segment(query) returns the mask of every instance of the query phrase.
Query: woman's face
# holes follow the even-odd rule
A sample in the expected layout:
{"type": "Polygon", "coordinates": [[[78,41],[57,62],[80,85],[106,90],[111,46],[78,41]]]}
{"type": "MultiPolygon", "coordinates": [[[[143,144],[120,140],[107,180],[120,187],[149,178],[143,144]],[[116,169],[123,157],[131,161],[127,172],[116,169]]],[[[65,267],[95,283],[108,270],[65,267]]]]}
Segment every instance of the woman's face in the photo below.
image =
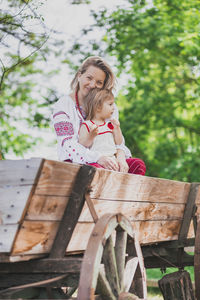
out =
{"type": "Polygon", "coordinates": [[[99,89],[103,88],[106,76],[105,72],[98,68],[91,65],[92,66],[89,66],[85,73],[81,74],[80,73],[78,78],[79,84],[79,90],[82,96],[86,96],[91,89],[95,88],[99,88],[99,89]]]}

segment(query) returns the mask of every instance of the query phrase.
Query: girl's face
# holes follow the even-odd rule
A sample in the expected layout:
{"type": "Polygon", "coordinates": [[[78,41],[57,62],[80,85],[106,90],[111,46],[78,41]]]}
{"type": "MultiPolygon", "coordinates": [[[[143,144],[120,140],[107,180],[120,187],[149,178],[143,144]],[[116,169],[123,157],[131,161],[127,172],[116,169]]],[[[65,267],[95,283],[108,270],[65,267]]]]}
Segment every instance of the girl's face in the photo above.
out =
{"type": "Polygon", "coordinates": [[[85,97],[91,89],[95,88],[99,88],[99,89],[103,88],[106,76],[105,72],[98,68],[91,65],[92,66],[89,66],[85,73],[81,74],[80,73],[78,77],[79,85],[79,89],[81,96],[85,97]]]}
{"type": "Polygon", "coordinates": [[[114,99],[112,98],[110,99],[108,99],[104,101],[102,106],[103,107],[99,108],[99,115],[102,119],[102,120],[106,121],[104,120],[109,119],[111,118],[114,111],[114,99]]]}

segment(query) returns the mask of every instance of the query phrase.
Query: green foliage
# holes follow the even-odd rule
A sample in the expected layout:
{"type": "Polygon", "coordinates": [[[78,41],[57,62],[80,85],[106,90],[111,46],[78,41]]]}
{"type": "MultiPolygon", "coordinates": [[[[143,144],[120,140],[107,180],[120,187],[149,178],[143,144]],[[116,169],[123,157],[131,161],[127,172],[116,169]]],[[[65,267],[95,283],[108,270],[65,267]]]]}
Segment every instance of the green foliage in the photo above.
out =
{"type": "MultiPolygon", "coordinates": [[[[200,138],[200,125],[199,121],[200,107],[200,77],[200,33],[200,4],[198,0],[168,1],[169,0],[135,1],[128,0],[125,7],[116,7],[112,13],[103,9],[98,12],[93,12],[95,23],[91,30],[97,27],[104,30],[105,34],[100,44],[99,54],[102,55],[102,49],[115,59],[119,77],[124,74],[129,78],[118,97],[118,104],[120,108],[121,125],[127,144],[132,151],[133,156],[138,156],[144,159],[147,165],[147,175],[187,181],[199,181],[200,173],[200,138]]],[[[84,48],[79,44],[78,50],[83,55],[84,48]]],[[[92,45],[89,50],[93,53],[92,45]]]]}
{"type": "Polygon", "coordinates": [[[1,70],[0,79],[0,129],[1,133],[0,138],[0,152],[3,158],[6,158],[7,153],[11,151],[17,155],[23,156],[26,151],[35,144],[37,140],[27,128],[31,129],[35,127],[40,128],[49,126],[49,117],[47,117],[50,113],[47,106],[58,99],[53,87],[44,86],[49,78],[54,75],[57,71],[46,69],[45,63],[49,59],[57,55],[62,45],[61,41],[54,40],[49,38],[50,33],[43,23],[43,18],[38,12],[38,7],[43,4],[39,0],[35,1],[13,0],[3,0],[2,6],[3,8],[0,13],[0,27],[1,49],[2,49],[0,61],[1,70]]]}

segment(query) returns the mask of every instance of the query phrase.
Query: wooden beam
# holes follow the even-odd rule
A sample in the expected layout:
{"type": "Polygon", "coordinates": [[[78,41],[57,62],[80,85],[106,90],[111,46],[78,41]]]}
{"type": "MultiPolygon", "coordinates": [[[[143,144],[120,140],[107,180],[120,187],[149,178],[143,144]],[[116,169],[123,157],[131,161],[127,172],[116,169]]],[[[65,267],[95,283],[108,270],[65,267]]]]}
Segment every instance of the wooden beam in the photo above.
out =
{"type": "Polygon", "coordinates": [[[188,233],[190,224],[195,211],[195,203],[197,196],[200,183],[191,183],[190,191],[188,197],[188,199],[186,203],[183,218],[180,230],[178,239],[180,243],[183,241],[185,241],[187,238],[188,233]]]}
{"type": "Polygon", "coordinates": [[[72,236],[72,234],[76,225],[82,209],[85,201],[85,195],[93,178],[96,169],[92,167],[87,165],[83,165],[80,169],[77,175],[72,191],[62,219],[60,223],[59,229],[53,244],[50,255],[50,258],[55,258],[64,257],[66,250],[68,244],[72,236]]]}
{"type": "Polygon", "coordinates": [[[24,273],[22,274],[29,273],[61,273],[75,273],[80,271],[81,261],[82,263],[82,258],[80,257],[66,257],[62,259],[63,258],[56,259],[46,258],[28,261],[24,262],[25,261],[13,263],[1,263],[0,266],[0,275],[4,274],[17,273],[17,274],[24,273]]]}

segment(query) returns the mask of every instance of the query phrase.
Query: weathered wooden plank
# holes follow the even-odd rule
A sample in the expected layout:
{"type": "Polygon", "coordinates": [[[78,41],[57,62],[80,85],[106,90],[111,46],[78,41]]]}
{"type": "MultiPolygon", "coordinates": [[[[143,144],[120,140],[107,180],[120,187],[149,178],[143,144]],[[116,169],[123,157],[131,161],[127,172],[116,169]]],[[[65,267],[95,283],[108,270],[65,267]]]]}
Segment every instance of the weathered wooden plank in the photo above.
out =
{"type": "Polygon", "coordinates": [[[37,254],[48,253],[50,250],[58,229],[59,223],[60,222],[53,221],[55,222],[43,221],[24,221],[17,234],[17,235],[13,248],[11,255],[28,254],[37,254]]]}
{"type": "MultiPolygon", "coordinates": [[[[5,275],[0,275],[0,288],[8,288],[13,286],[19,286],[26,284],[32,284],[36,283],[36,286],[38,281],[38,285],[41,285],[40,281],[52,279],[62,274],[58,273],[53,273],[27,274],[23,274],[11,273],[13,274],[5,275]]],[[[71,286],[78,285],[78,274],[69,274],[69,276],[68,276],[62,280],[60,280],[50,284],[51,283],[45,284],[43,282],[42,286],[46,286],[44,285],[55,287],[63,287],[67,286],[67,287],[71,286]]],[[[9,293],[7,294],[7,298],[5,298],[5,291],[4,293],[4,297],[2,298],[3,292],[1,289],[0,294],[1,299],[11,299],[8,297],[9,293]]],[[[21,299],[22,298],[18,295],[17,299],[21,299]]],[[[42,299],[47,299],[47,297],[43,298],[45,297],[43,295],[42,299]]],[[[57,299],[62,299],[60,298],[54,298],[57,299]]],[[[36,299],[35,297],[31,299],[36,299]]],[[[28,298],[23,298],[26,299],[28,298]]],[[[53,298],[48,298],[51,299],[53,298]]]]}
{"type": "Polygon", "coordinates": [[[0,224],[15,224],[19,223],[21,219],[24,214],[24,212],[26,205],[28,199],[32,189],[32,185],[29,185],[25,186],[8,186],[0,187],[0,194],[1,198],[0,203],[0,224]]]}
{"type": "Polygon", "coordinates": [[[44,159],[38,158],[30,158],[32,159],[22,160],[1,160],[0,163],[0,186],[9,185],[7,186],[34,184],[39,169],[43,160],[44,159]]]}
{"type": "Polygon", "coordinates": [[[5,225],[0,225],[0,253],[9,253],[11,250],[13,242],[18,226],[18,224],[9,224],[5,225]]]}
{"type": "Polygon", "coordinates": [[[14,263],[12,262],[17,262],[33,260],[41,258],[43,258],[47,255],[45,254],[39,254],[17,255],[13,255],[13,256],[9,254],[6,255],[2,254],[1,253],[0,260],[1,263],[7,262],[11,263],[10,262],[14,263]]]}
{"type": "Polygon", "coordinates": [[[72,187],[74,183],[77,174],[80,168],[80,165],[50,160],[45,160],[40,176],[38,182],[35,192],[36,195],[50,195],[65,196],[69,196],[72,190],[72,187]]]}
{"type": "MultiPolygon", "coordinates": [[[[185,204],[167,203],[137,202],[122,200],[124,201],[118,201],[95,199],[91,199],[98,217],[99,218],[108,211],[114,213],[121,213],[125,215],[129,220],[134,221],[157,220],[182,220],[183,215],[185,206],[185,204]]],[[[85,203],[78,222],[92,222],[93,220],[87,204],[85,203]]]]}
{"type": "Polygon", "coordinates": [[[38,195],[34,194],[32,198],[25,217],[26,220],[44,220],[55,221],[59,221],[61,220],[66,206],[69,200],[69,197],[58,196],[38,195]]]}
{"type": "MultiPolygon", "coordinates": [[[[197,195],[196,195],[196,204],[200,204],[200,185],[198,187],[197,195]]],[[[198,183],[199,184],[199,183],[198,183]]]]}
{"type": "Polygon", "coordinates": [[[190,187],[190,183],[175,181],[164,179],[150,177],[109,171],[110,170],[97,169],[95,176],[92,183],[92,187],[91,198],[108,199],[118,200],[125,199],[131,201],[145,201],[154,202],[177,203],[186,203],[189,192],[190,187]]]}
{"type": "Polygon", "coordinates": [[[15,264],[11,263],[1,263],[1,274],[20,273],[71,273],[75,273],[80,271],[81,261],[82,263],[82,258],[76,257],[64,257],[66,258],[53,259],[45,258],[33,261],[17,262],[15,264]]]}
{"type": "Polygon", "coordinates": [[[67,247],[67,252],[81,252],[86,249],[90,234],[91,234],[95,224],[93,223],[77,223],[77,224],[74,230],[70,241],[67,247]]]}
{"type": "MultiPolygon", "coordinates": [[[[143,244],[149,244],[158,242],[165,241],[177,240],[180,228],[181,223],[177,220],[170,221],[137,221],[131,222],[133,229],[137,236],[140,243],[143,244]]],[[[77,252],[85,250],[87,245],[88,240],[94,226],[94,223],[77,223],[71,239],[69,244],[67,248],[67,252],[77,252]]],[[[188,238],[194,237],[194,231],[191,223],[190,229],[188,234],[188,238]]]]}

